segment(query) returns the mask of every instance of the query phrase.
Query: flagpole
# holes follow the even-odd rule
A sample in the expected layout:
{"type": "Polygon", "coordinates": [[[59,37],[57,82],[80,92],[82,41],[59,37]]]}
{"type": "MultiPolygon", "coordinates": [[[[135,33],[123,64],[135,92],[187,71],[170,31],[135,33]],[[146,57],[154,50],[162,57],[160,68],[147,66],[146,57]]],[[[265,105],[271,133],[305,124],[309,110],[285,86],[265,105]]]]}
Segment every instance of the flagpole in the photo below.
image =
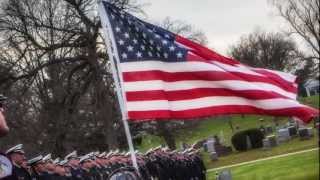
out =
{"type": "Polygon", "coordinates": [[[119,73],[119,69],[120,67],[118,65],[120,62],[113,32],[111,28],[111,24],[105,8],[103,6],[102,0],[98,2],[98,9],[101,20],[102,27],[104,32],[105,42],[110,60],[112,71],[113,77],[115,82],[117,95],[119,103],[122,116],[122,120],[124,127],[127,140],[131,157],[132,163],[135,169],[139,172],[139,168],[137,162],[136,156],[132,140],[132,138],[130,130],[127,119],[127,112],[125,104],[125,95],[121,89],[121,85],[123,85],[123,81],[121,76],[119,73]],[[113,60],[116,60],[117,67],[115,64],[115,61],[113,60]],[[111,47],[113,47],[113,52],[111,47]]]}

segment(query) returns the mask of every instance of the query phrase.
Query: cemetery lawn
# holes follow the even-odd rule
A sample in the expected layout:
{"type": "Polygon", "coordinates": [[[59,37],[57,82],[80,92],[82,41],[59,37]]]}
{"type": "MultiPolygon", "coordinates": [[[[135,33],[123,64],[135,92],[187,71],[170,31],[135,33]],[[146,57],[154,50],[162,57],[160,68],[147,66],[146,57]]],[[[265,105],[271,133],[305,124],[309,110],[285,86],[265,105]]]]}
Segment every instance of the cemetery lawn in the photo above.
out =
{"type": "Polygon", "coordinates": [[[272,148],[268,150],[258,149],[254,149],[243,152],[239,152],[235,151],[231,154],[227,156],[223,157],[219,157],[218,161],[211,161],[208,153],[203,152],[202,155],[204,161],[207,168],[207,169],[216,168],[229,165],[238,164],[238,163],[250,161],[269,157],[284,154],[289,153],[316,148],[318,147],[318,143],[319,139],[316,136],[312,138],[311,139],[302,141],[298,138],[295,138],[289,141],[272,148]]]}
{"type": "MultiPolygon", "coordinates": [[[[254,163],[230,168],[233,180],[271,180],[269,179],[276,180],[315,180],[319,179],[319,150],[315,151],[307,152],[299,154],[292,155],[285,157],[280,157],[278,158],[254,163]]],[[[207,174],[208,180],[215,180],[216,171],[212,171],[207,174]]]]}

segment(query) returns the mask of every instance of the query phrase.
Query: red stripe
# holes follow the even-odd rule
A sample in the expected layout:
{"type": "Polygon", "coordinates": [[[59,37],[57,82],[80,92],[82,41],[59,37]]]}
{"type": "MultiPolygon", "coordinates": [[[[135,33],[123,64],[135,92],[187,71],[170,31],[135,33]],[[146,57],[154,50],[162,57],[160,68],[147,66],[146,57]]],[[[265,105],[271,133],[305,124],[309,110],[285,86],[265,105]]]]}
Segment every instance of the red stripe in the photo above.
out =
{"type": "Polygon", "coordinates": [[[293,116],[297,117],[302,120],[306,123],[309,123],[314,117],[318,116],[318,110],[312,109],[313,108],[302,107],[290,108],[274,110],[263,110],[255,107],[249,106],[229,105],[231,106],[226,106],[212,107],[195,109],[182,111],[156,110],[158,111],[129,111],[128,113],[130,121],[134,121],[138,122],[141,121],[145,121],[157,119],[166,119],[170,118],[177,119],[194,118],[201,117],[205,117],[213,115],[238,114],[256,114],[276,116],[286,116],[284,117],[293,116]]]}
{"type": "Polygon", "coordinates": [[[283,83],[281,84],[276,81],[271,80],[267,78],[263,77],[236,72],[231,72],[233,73],[227,72],[212,71],[192,72],[166,72],[156,70],[152,71],[148,71],[126,72],[123,73],[123,78],[125,82],[145,81],[150,80],[162,80],[166,82],[173,82],[187,80],[204,80],[211,81],[232,80],[236,80],[248,82],[261,82],[265,83],[272,84],[285,90],[289,92],[295,93],[297,92],[297,88],[293,86],[288,83],[283,83]]]}
{"type": "Polygon", "coordinates": [[[178,35],[176,35],[176,37],[175,41],[176,41],[186,46],[191,48],[193,50],[189,50],[191,51],[198,56],[201,57],[200,61],[202,61],[201,59],[211,60],[215,60],[225,64],[232,65],[239,64],[239,62],[233,59],[226,57],[223,56],[197,43],[191,41],[185,38],[178,35]]]}
{"type": "Polygon", "coordinates": [[[277,98],[283,98],[287,99],[287,97],[285,97],[279,94],[273,92],[269,92],[256,90],[231,90],[220,88],[200,88],[198,89],[194,89],[175,91],[165,91],[161,90],[147,91],[142,91],[126,92],[126,95],[127,101],[141,101],[160,100],[177,101],[182,100],[186,100],[215,96],[230,96],[228,97],[234,96],[241,97],[253,100],[257,100],[277,98]],[[260,95],[263,94],[263,96],[260,95]]]}

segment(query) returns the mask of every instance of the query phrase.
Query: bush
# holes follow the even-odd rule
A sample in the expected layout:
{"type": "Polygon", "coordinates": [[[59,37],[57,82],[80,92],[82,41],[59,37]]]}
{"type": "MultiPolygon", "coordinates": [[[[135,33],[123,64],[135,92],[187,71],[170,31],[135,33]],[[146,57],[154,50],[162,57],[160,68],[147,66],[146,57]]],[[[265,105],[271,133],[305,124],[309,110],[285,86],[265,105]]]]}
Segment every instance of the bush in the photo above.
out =
{"type": "Polygon", "coordinates": [[[247,129],[249,130],[240,131],[234,134],[232,137],[231,141],[235,149],[239,151],[245,151],[248,149],[247,144],[247,137],[249,137],[250,142],[252,146],[252,148],[260,148],[263,146],[263,142],[264,136],[262,132],[258,129],[247,129]]]}

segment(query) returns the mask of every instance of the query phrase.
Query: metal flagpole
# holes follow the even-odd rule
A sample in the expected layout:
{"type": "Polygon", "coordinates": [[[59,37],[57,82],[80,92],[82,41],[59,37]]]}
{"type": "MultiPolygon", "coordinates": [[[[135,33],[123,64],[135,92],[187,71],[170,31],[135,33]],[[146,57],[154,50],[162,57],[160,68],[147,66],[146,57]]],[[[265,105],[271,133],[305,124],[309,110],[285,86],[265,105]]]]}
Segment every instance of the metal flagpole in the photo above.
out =
{"type": "Polygon", "coordinates": [[[104,32],[105,42],[110,60],[111,64],[112,72],[116,87],[117,96],[119,101],[120,108],[122,116],[122,119],[125,130],[125,132],[131,156],[132,163],[135,169],[139,172],[139,168],[137,162],[136,156],[132,140],[132,138],[127,119],[127,112],[125,104],[125,95],[121,88],[123,84],[122,76],[120,75],[119,70],[120,67],[118,65],[120,62],[119,55],[118,57],[118,52],[112,29],[111,28],[111,24],[105,8],[104,7],[102,1],[98,1],[98,9],[101,20],[102,27],[104,32]],[[113,52],[111,47],[113,47],[113,52]],[[114,60],[116,60],[116,64],[115,62],[114,60]],[[120,78],[120,83],[119,81],[120,78]]]}

